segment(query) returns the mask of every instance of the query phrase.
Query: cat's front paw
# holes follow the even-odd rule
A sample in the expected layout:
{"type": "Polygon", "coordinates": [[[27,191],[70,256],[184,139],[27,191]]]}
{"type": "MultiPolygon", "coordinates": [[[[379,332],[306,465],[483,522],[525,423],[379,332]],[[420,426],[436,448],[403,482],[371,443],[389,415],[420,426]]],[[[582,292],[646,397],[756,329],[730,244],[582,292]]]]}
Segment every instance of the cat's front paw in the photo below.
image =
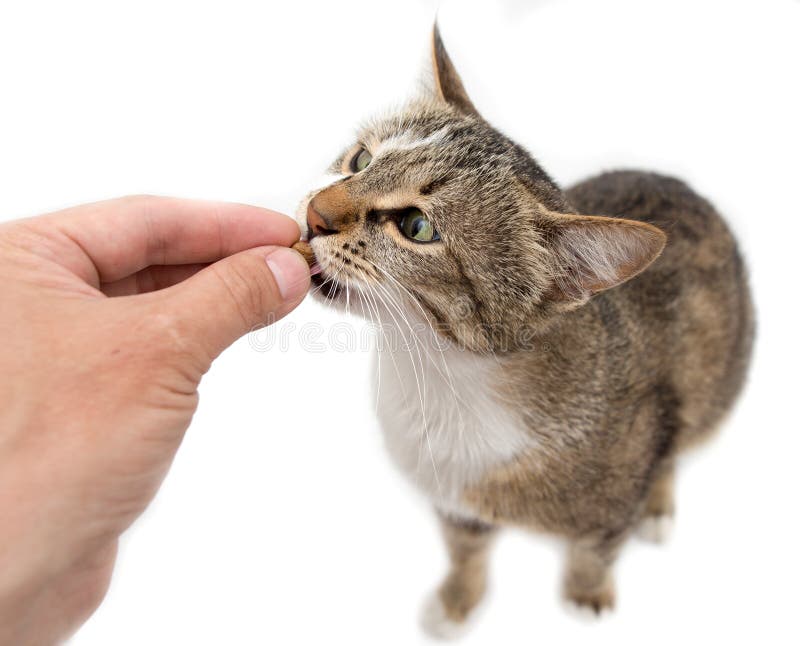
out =
{"type": "Polygon", "coordinates": [[[666,542],[672,533],[674,522],[673,516],[670,514],[646,515],[640,522],[636,531],[638,537],[646,541],[656,543],[662,543],[666,542]]]}
{"type": "Polygon", "coordinates": [[[468,630],[468,622],[466,617],[459,620],[452,617],[448,612],[438,591],[430,595],[423,607],[420,618],[420,622],[424,631],[430,636],[442,640],[453,640],[462,636],[468,630]]]}
{"type": "Polygon", "coordinates": [[[599,588],[591,590],[568,589],[565,593],[565,605],[570,614],[584,620],[593,621],[605,617],[613,611],[615,603],[615,589],[612,581],[599,588]]]}

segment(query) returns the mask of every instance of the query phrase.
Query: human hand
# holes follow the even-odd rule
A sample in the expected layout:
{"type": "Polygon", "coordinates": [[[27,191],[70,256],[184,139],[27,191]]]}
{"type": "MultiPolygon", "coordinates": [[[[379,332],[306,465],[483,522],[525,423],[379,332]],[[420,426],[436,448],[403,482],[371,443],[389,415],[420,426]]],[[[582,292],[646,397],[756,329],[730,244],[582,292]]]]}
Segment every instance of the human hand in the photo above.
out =
{"type": "Polygon", "coordinates": [[[118,537],[145,510],[163,479],[198,404],[197,385],[215,357],[236,339],[256,326],[282,318],[302,300],[309,286],[308,267],[297,252],[284,248],[299,239],[298,227],[290,218],[251,206],[135,196],[92,204],[0,226],[0,369],[4,378],[0,390],[0,644],[47,644],[66,638],[97,607],[105,594],[115,558],[118,537]]]}

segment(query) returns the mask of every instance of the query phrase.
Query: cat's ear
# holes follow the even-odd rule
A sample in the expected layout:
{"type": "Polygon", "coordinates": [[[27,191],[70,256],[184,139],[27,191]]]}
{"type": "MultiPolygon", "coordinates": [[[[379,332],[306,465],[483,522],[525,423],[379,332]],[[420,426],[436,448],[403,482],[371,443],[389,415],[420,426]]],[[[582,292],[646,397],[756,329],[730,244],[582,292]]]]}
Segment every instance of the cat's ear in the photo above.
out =
{"type": "Polygon", "coordinates": [[[548,234],[553,260],[553,283],[549,295],[552,299],[565,305],[580,305],[596,293],[616,286],[630,279],[648,267],[662,252],[667,240],[665,233],[656,227],[643,222],[616,218],[591,216],[558,215],[554,220],[548,234]]]}
{"type": "Polygon", "coordinates": [[[478,116],[478,113],[468,96],[459,75],[454,66],[444,46],[437,23],[434,23],[432,35],[432,62],[435,92],[440,99],[466,114],[478,116]]]}

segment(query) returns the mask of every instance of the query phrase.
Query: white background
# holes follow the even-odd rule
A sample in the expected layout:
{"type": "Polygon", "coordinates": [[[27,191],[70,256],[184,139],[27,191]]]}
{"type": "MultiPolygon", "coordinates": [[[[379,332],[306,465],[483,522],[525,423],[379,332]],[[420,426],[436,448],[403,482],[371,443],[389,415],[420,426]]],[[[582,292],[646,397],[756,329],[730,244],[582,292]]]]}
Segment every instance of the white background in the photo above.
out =
{"type": "MultiPolygon", "coordinates": [[[[545,168],[564,185],[606,168],[640,167],[678,174],[715,202],[736,229],[750,264],[759,317],[758,342],[749,388],[716,443],[686,460],[679,477],[677,531],[665,547],[631,544],[617,565],[618,611],[594,627],[576,623],[558,604],[561,547],[547,539],[510,531],[499,542],[494,556],[491,595],[467,644],[669,644],[731,641],[798,644],[798,529],[797,312],[800,2],[793,0],[562,0],[505,2],[445,2],[439,13],[444,38],[475,102],[490,121],[531,149],[545,168]]],[[[424,60],[435,4],[421,1],[216,2],[4,2],[0,6],[0,217],[8,219],[111,196],[141,192],[246,201],[293,213],[296,201],[350,137],[358,120],[405,97],[424,60]]],[[[368,383],[367,350],[307,352],[289,326],[318,321],[327,329],[340,318],[308,301],[282,324],[289,346],[260,352],[245,338],[219,358],[201,387],[201,405],[172,470],[153,506],[125,536],[107,601],[72,641],[76,646],[161,644],[427,644],[417,625],[417,606],[444,570],[445,556],[432,514],[383,454],[368,383]]]]}

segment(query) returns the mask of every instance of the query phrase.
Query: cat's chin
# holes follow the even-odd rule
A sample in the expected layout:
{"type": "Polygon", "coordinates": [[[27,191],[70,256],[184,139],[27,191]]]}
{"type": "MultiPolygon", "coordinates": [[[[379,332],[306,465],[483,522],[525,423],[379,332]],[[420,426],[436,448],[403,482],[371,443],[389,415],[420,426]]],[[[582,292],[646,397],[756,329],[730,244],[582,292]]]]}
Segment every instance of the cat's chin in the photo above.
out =
{"type": "Polygon", "coordinates": [[[339,281],[333,280],[324,274],[318,274],[311,277],[312,284],[311,295],[318,302],[327,307],[346,315],[351,315],[368,320],[372,319],[370,314],[378,315],[375,309],[376,305],[372,301],[365,297],[359,284],[350,280],[347,288],[339,281]]]}

